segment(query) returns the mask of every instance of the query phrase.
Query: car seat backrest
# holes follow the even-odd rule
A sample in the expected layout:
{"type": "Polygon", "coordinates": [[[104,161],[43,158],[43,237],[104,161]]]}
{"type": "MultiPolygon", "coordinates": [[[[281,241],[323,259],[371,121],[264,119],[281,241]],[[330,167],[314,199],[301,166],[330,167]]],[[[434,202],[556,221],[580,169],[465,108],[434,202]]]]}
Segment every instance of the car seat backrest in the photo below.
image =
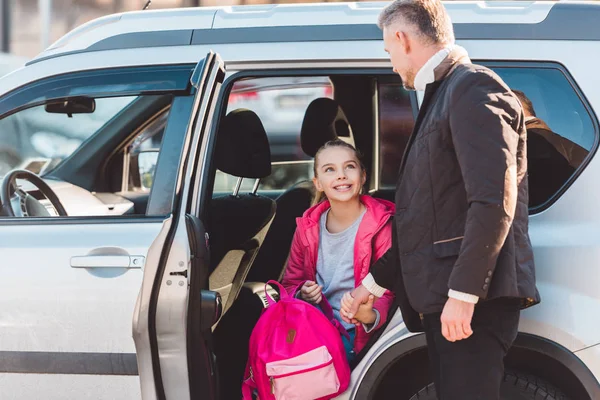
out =
{"type": "MultiPolygon", "coordinates": [[[[283,274],[296,226],[296,218],[301,216],[311,206],[316,194],[313,182],[306,180],[297,183],[277,198],[277,214],[260,250],[253,267],[249,273],[247,280],[253,282],[265,282],[271,279],[279,280],[283,274]]],[[[306,110],[301,129],[301,145],[303,150],[308,156],[313,157],[321,146],[330,140],[342,138],[353,143],[352,131],[349,123],[342,109],[335,100],[328,98],[319,98],[312,101],[306,110]]]]}
{"type": "Polygon", "coordinates": [[[340,138],[354,145],[354,141],[350,124],[344,112],[336,100],[328,98],[319,98],[312,101],[306,110],[301,129],[301,146],[305,154],[314,157],[319,148],[328,141],[340,138]]]}
{"type": "Polygon", "coordinates": [[[209,279],[209,288],[220,293],[223,300],[223,312],[227,311],[237,296],[270,226],[276,211],[276,203],[271,199],[256,194],[260,179],[269,176],[271,172],[270,148],[266,133],[258,116],[250,110],[238,109],[229,113],[223,120],[217,137],[216,154],[216,165],[220,171],[239,178],[233,193],[212,199],[208,215],[211,249],[211,273],[209,279]],[[244,178],[251,178],[256,180],[253,191],[246,194],[240,194],[239,189],[244,178]]]}

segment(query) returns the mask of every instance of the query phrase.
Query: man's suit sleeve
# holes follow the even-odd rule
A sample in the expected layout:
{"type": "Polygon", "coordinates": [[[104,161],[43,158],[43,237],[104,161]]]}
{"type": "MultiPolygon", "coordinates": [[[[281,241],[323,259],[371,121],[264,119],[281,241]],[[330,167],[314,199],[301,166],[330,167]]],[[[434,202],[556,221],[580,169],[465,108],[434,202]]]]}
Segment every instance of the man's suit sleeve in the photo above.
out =
{"type": "Polygon", "coordinates": [[[519,184],[524,176],[517,176],[517,150],[519,141],[518,126],[522,123],[522,112],[518,102],[514,97],[489,71],[481,70],[469,74],[459,83],[453,92],[449,122],[452,140],[465,186],[468,206],[464,236],[459,254],[449,279],[449,288],[454,291],[461,292],[485,298],[488,292],[499,252],[503,246],[514,218],[519,184]]]}
{"type": "Polygon", "coordinates": [[[370,273],[363,281],[363,285],[375,295],[379,295],[380,298],[383,293],[383,289],[394,291],[397,284],[400,267],[397,257],[397,235],[395,223],[392,220],[391,239],[391,245],[387,251],[371,266],[370,273]],[[373,281],[379,288],[375,287],[369,282],[373,281]]]}
{"type": "MultiPolygon", "coordinates": [[[[370,270],[370,274],[377,285],[385,289],[393,290],[396,282],[398,270],[396,263],[390,262],[393,257],[394,247],[393,245],[389,250],[372,265],[370,270]]],[[[371,285],[367,284],[371,281],[368,276],[362,281],[369,290],[371,285]]],[[[378,293],[372,293],[376,295],[378,293]]]]}

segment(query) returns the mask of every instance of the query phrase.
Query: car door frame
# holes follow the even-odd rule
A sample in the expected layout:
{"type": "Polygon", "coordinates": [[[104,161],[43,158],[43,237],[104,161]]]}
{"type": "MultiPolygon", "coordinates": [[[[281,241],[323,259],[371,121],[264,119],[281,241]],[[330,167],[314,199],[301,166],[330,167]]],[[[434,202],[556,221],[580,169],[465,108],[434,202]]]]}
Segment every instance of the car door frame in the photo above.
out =
{"type": "Polygon", "coordinates": [[[220,315],[220,297],[214,292],[206,290],[208,286],[208,237],[200,238],[193,234],[188,221],[195,220],[200,235],[205,232],[199,217],[200,203],[198,196],[202,192],[194,189],[203,186],[203,172],[206,168],[206,158],[197,156],[201,149],[205,148],[214,114],[216,101],[225,75],[225,65],[216,53],[210,53],[196,65],[190,81],[196,92],[186,133],[186,137],[182,153],[185,157],[176,179],[176,202],[164,236],[165,242],[159,242],[149,250],[151,268],[147,268],[134,315],[133,326],[143,399],[165,399],[168,392],[169,398],[186,399],[201,393],[208,399],[218,399],[216,369],[210,339],[210,329],[220,315]],[[198,315],[187,314],[190,303],[200,304],[205,311],[198,315]],[[202,355],[203,359],[196,363],[189,362],[188,347],[202,355]],[[183,340],[183,347],[181,338],[190,338],[190,329],[201,335],[197,341],[183,340]],[[195,282],[203,288],[196,293],[188,289],[189,282],[195,282]]]}

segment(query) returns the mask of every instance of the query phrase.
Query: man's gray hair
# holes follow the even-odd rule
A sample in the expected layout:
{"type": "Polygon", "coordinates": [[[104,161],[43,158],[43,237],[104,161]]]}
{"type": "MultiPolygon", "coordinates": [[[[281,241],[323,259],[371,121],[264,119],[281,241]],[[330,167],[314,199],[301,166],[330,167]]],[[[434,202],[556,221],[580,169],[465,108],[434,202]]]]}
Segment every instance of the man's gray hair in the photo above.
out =
{"type": "Polygon", "coordinates": [[[444,45],[453,44],[455,39],[451,20],[448,14],[440,0],[395,0],[383,10],[379,16],[378,25],[380,29],[387,27],[401,19],[418,30],[418,34],[424,38],[429,44],[440,44],[444,45]]]}

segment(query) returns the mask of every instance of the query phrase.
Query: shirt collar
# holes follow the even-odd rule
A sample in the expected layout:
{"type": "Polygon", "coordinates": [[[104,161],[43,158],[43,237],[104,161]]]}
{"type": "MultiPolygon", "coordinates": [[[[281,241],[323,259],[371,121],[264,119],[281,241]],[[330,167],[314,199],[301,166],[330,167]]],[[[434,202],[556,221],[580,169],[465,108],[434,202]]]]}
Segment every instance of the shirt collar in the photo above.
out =
{"type": "Polygon", "coordinates": [[[434,71],[450,53],[455,45],[448,45],[433,55],[421,68],[417,73],[414,80],[414,84],[415,90],[420,91],[424,91],[427,85],[435,81],[434,71]]]}

